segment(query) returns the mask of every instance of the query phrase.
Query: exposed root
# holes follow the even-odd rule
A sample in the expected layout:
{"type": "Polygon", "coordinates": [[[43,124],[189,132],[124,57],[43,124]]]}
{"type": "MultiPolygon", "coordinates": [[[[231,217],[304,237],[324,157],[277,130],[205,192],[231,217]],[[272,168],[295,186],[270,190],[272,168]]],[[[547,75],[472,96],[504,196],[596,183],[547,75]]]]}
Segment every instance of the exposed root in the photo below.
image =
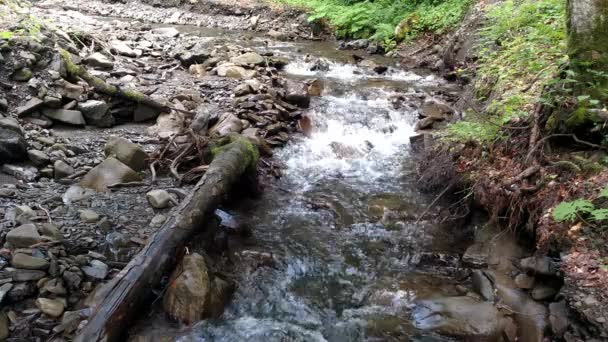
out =
{"type": "Polygon", "coordinates": [[[153,153],[151,159],[150,168],[152,175],[152,183],[155,183],[158,171],[164,170],[169,172],[178,183],[190,183],[195,181],[202,177],[208,166],[205,160],[206,149],[210,138],[196,134],[191,130],[183,130],[182,132],[173,136],[162,146],[153,153]],[[178,141],[188,141],[184,143],[178,143],[178,141]]]}

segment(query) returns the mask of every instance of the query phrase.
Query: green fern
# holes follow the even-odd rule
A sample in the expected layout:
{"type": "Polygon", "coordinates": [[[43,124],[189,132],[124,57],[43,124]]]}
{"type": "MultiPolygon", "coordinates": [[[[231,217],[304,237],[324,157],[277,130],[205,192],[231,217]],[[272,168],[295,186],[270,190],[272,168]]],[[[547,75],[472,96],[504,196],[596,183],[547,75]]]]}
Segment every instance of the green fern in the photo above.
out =
{"type": "Polygon", "coordinates": [[[607,186],[599,193],[598,198],[608,198],[608,186],[607,186]]]}
{"type": "Polygon", "coordinates": [[[562,202],[554,209],[553,214],[553,219],[557,222],[574,221],[577,217],[577,215],[585,213],[585,215],[595,210],[594,205],[589,201],[581,199],[577,199],[577,200],[569,202],[562,202]]]}

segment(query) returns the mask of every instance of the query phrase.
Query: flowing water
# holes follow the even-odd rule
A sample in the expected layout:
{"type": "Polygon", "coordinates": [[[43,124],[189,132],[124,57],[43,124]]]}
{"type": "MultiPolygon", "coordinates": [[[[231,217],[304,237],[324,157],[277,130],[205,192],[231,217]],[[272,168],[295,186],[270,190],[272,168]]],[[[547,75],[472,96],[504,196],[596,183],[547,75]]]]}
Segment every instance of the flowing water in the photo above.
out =
{"type": "MultiPolygon", "coordinates": [[[[391,95],[430,93],[448,86],[436,77],[393,69],[381,76],[350,63],[350,55],[327,43],[276,43],[258,44],[258,48],[289,56],[291,62],[284,71],[288,77],[301,80],[319,77],[326,84],[323,96],[314,99],[308,112],[314,126],[311,137],[297,136],[274,156],[285,165],[283,177],[265,191],[262,197],[229,211],[253,230],[253,237],[239,251],[273,253],[273,265],[248,268],[239,275],[234,296],[221,319],[201,322],[181,335],[180,341],[433,341],[446,339],[417,329],[410,319],[409,309],[415,299],[460,294],[451,276],[457,255],[462,247],[462,239],[424,222],[416,224],[416,219],[429,203],[429,199],[416,191],[409,142],[419,108],[417,103],[405,103],[399,108],[392,105],[391,95]],[[331,67],[328,71],[312,72],[308,54],[326,59],[331,67]]],[[[248,44],[257,45],[255,38],[248,44]]]]}
{"type": "Polygon", "coordinates": [[[253,231],[253,236],[232,246],[229,251],[237,269],[236,290],[221,319],[202,321],[187,329],[180,329],[159,316],[144,324],[144,330],[161,330],[158,334],[176,336],[179,341],[444,341],[448,339],[423,330],[413,322],[410,309],[417,299],[463,294],[454,275],[458,273],[458,255],[467,246],[467,237],[426,221],[415,222],[433,199],[416,191],[416,178],[409,143],[423,98],[438,92],[450,92],[454,89],[438,77],[401,70],[394,60],[376,57],[375,62],[392,66],[383,76],[353,63],[351,53],[337,50],[332,42],[276,42],[254,36],[243,39],[242,34],[179,25],[180,31],[205,37],[216,37],[288,58],[290,62],[283,71],[287,77],[297,80],[321,79],[325,88],[322,97],[314,97],[306,114],[312,119],[313,129],[310,138],[296,133],[286,147],[275,152],[274,158],[284,166],[282,178],[269,184],[260,198],[244,201],[236,207],[223,208],[253,231]],[[320,58],[329,64],[329,71],[311,71],[312,63],[320,58]],[[252,261],[239,263],[235,255],[254,256],[252,261]],[[255,261],[256,256],[272,254],[272,261],[255,261]],[[396,106],[394,99],[398,94],[409,99],[396,106]]]}

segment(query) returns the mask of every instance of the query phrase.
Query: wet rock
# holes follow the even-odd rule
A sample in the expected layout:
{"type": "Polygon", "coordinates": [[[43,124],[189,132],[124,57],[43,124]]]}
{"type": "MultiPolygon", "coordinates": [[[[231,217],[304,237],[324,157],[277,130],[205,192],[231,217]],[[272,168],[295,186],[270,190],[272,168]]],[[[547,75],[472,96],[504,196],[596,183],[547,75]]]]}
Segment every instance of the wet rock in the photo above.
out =
{"type": "Polygon", "coordinates": [[[515,319],[519,328],[519,337],[521,341],[535,341],[542,342],[545,335],[545,331],[548,326],[548,317],[547,308],[543,305],[535,301],[526,293],[517,288],[514,282],[510,277],[495,271],[488,270],[486,273],[492,279],[497,297],[503,305],[507,306],[509,311],[514,313],[515,319]]]}
{"type": "Polygon", "coordinates": [[[208,104],[202,104],[197,107],[195,116],[190,125],[190,129],[197,133],[201,135],[206,135],[210,124],[213,124],[214,121],[217,121],[218,117],[219,108],[217,106],[208,104]]]}
{"type": "Polygon", "coordinates": [[[257,73],[252,70],[247,70],[240,66],[238,66],[233,63],[224,63],[217,66],[216,69],[218,76],[239,79],[249,79],[253,77],[257,73]]]}
{"type": "Polygon", "coordinates": [[[104,150],[106,157],[114,157],[135,171],[141,171],[146,169],[146,161],[148,157],[147,153],[138,145],[124,138],[115,136],[111,136],[107,142],[104,150]]]}
{"type": "Polygon", "coordinates": [[[89,266],[85,266],[81,268],[84,273],[89,277],[94,279],[101,280],[105,279],[108,273],[109,269],[108,265],[98,260],[92,260],[89,266]]]}
{"type": "Polygon", "coordinates": [[[545,285],[537,285],[532,289],[531,293],[531,297],[534,299],[539,301],[548,300],[552,299],[557,293],[557,291],[555,288],[545,285]]]}
{"type": "Polygon", "coordinates": [[[233,133],[239,133],[242,131],[243,127],[242,121],[235,115],[231,113],[225,113],[220,119],[218,123],[209,130],[209,135],[224,136],[233,133]]]}
{"type": "Polygon", "coordinates": [[[77,126],[85,126],[86,122],[81,112],[76,110],[61,109],[43,108],[43,114],[48,117],[56,121],[67,124],[77,126]]]}
{"type": "Polygon", "coordinates": [[[105,128],[114,126],[115,121],[114,117],[110,112],[110,108],[108,104],[103,101],[95,100],[90,100],[78,104],[77,108],[82,114],[85,119],[86,123],[98,127],[105,128]]]}
{"type": "Polygon", "coordinates": [[[22,253],[16,253],[11,260],[11,264],[15,267],[20,269],[39,270],[43,270],[48,269],[49,265],[48,261],[42,258],[34,257],[30,255],[22,253]]]}
{"type": "Polygon", "coordinates": [[[100,216],[95,211],[88,209],[83,209],[85,210],[80,210],[79,214],[81,221],[88,223],[95,223],[99,220],[100,216]]]}
{"type": "Polygon", "coordinates": [[[6,237],[6,241],[14,247],[19,248],[26,248],[30,246],[41,242],[42,238],[39,234],[34,224],[25,224],[20,226],[9,231],[6,237]]]}
{"type": "Polygon", "coordinates": [[[110,157],[94,168],[86,175],[85,175],[80,183],[82,187],[93,189],[99,191],[105,191],[109,185],[132,182],[141,181],[141,176],[132,169],[117,159],[112,157],[110,157]]]}
{"type": "Polygon", "coordinates": [[[133,114],[133,121],[136,122],[143,122],[151,120],[157,118],[161,112],[161,110],[156,108],[150,107],[142,104],[138,104],[133,114]]]}
{"type": "Polygon", "coordinates": [[[8,338],[10,334],[9,327],[9,320],[7,314],[4,312],[0,312],[0,340],[4,340],[8,338]]]}
{"type": "Polygon", "coordinates": [[[355,50],[366,49],[369,45],[370,44],[369,40],[365,39],[359,39],[357,40],[345,42],[341,42],[339,46],[339,49],[346,50],[355,50]]]}
{"type": "Polygon", "coordinates": [[[523,289],[530,289],[534,287],[535,279],[536,278],[527,275],[523,273],[521,273],[516,276],[514,280],[516,285],[520,288],[523,289]]]}
{"type": "Polygon", "coordinates": [[[46,298],[38,298],[36,301],[36,306],[45,314],[54,318],[60,317],[63,313],[65,307],[63,302],[59,300],[46,298]]]}
{"type": "Polygon", "coordinates": [[[333,153],[340,159],[350,159],[357,158],[363,156],[363,153],[355,147],[338,142],[333,142],[329,144],[333,153]]]}
{"type": "Polygon", "coordinates": [[[114,64],[108,57],[103,54],[99,52],[96,52],[86,58],[85,61],[87,64],[93,67],[96,67],[104,69],[112,69],[114,65],[114,64]]]}
{"type": "Polygon", "coordinates": [[[28,150],[27,153],[29,160],[33,162],[35,165],[40,166],[44,166],[49,164],[50,160],[49,156],[45,153],[39,150],[28,150]]]}
{"type": "Polygon", "coordinates": [[[5,97],[0,97],[0,111],[5,112],[8,110],[8,102],[5,97]]]}
{"type": "Polygon", "coordinates": [[[520,260],[520,265],[523,270],[532,274],[535,274],[549,276],[556,275],[558,267],[556,265],[550,258],[545,256],[546,257],[533,257],[525,258],[520,260]]]}
{"type": "Polygon", "coordinates": [[[2,303],[4,299],[12,288],[13,286],[13,284],[11,283],[7,283],[0,286],[0,304],[2,303]]]}
{"type": "Polygon", "coordinates": [[[471,276],[472,280],[473,288],[483,299],[489,302],[494,302],[495,297],[493,288],[492,284],[490,280],[483,271],[479,270],[473,270],[471,276]]]}
{"type": "Polygon", "coordinates": [[[32,71],[28,68],[21,68],[13,73],[11,77],[14,81],[22,82],[26,82],[30,80],[33,76],[33,75],[32,71]]]}
{"type": "Polygon", "coordinates": [[[261,65],[265,64],[265,58],[260,55],[254,52],[249,52],[239,56],[231,58],[230,61],[235,64],[240,65],[261,65]]]}
{"type": "Polygon", "coordinates": [[[476,300],[470,297],[449,297],[429,300],[424,300],[417,302],[413,312],[414,323],[417,328],[425,330],[431,330],[444,335],[467,339],[498,338],[502,332],[503,328],[503,317],[493,304],[476,300]]]}
{"type": "Polygon", "coordinates": [[[35,111],[41,108],[44,103],[42,100],[36,97],[34,97],[29,100],[23,105],[17,108],[16,111],[18,117],[22,117],[35,111]]]}
{"type": "Polygon", "coordinates": [[[22,135],[18,133],[11,129],[0,127],[0,164],[8,162],[13,162],[22,161],[27,158],[27,151],[28,145],[26,141],[22,135]]]}
{"type": "Polygon", "coordinates": [[[126,56],[129,57],[137,57],[138,54],[129,45],[122,41],[118,40],[114,40],[109,43],[111,51],[120,55],[126,56]]]}
{"type": "Polygon", "coordinates": [[[291,104],[298,106],[302,108],[308,108],[310,104],[310,96],[308,92],[308,88],[306,84],[299,82],[291,80],[286,80],[284,88],[285,88],[285,101],[291,104]]]}
{"type": "Polygon", "coordinates": [[[426,99],[421,107],[422,115],[423,117],[432,118],[438,120],[444,120],[448,119],[453,115],[454,111],[452,107],[447,104],[436,99],[426,99]]]}
{"type": "Polygon", "coordinates": [[[272,29],[265,33],[270,37],[275,40],[279,40],[279,41],[288,39],[288,34],[272,29]]]}
{"type": "Polygon", "coordinates": [[[482,243],[475,243],[467,248],[467,249],[463,255],[462,259],[464,263],[470,265],[470,266],[479,268],[487,266],[488,251],[486,246],[482,243]]]}
{"type": "Polygon", "coordinates": [[[427,129],[431,129],[437,120],[434,118],[428,117],[426,117],[416,122],[415,129],[417,131],[427,129]]]}
{"type": "Polygon", "coordinates": [[[163,309],[174,319],[187,323],[198,321],[204,318],[209,305],[209,298],[211,291],[211,282],[206,263],[202,255],[195,253],[184,257],[181,265],[174,273],[171,277],[171,282],[172,286],[168,287],[163,299],[163,309]]]}
{"type": "Polygon", "coordinates": [[[179,31],[173,27],[163,27],[161,28],[156,28],[151,30],[151,33],[155,35],[172,38],[179,36],[179,31]]]}
{"type": "Polygon", "coordinates": [[[65,162],[61,160],[57,160],[54,164],[53,166],[54,172],[54,178],[58,180],[67,177],[71,175],[75,172],[74,168],[65,162]]]}
{"type": "Polygon", "coordinates": [[[551,326],[553,333],[557,336],[562,336],[567,330],[570,324],[568,312],[568,308],[566,302],[562,300],[562,301],[549,304],[549,310],[550,314],[549,318],[551,326]]]}
{"type": "MultiPolygon", "coordinates": [[[[33,283],[19,282],[21,283],[15,283],[13,287],[9,292],[6,298],[13,302],[18,302],[23,300],[35,294],[36,289],[33,283]]],[[[39,271],[28,271],[31,272],[41,272],[39,271]]]]}
{"type": "Polygon", "coordinates": [[[324,86],[323,81],[319,80],[320,79],[315,79],[308,83],[308,94],[311,96],[321,96],[324,89],[324,86]]]}
{"type": "Polygon", "coordinates": [[[166,190],[162,190],[153,190],[147,193],[146,197],[151,206],[157,209],[163,209],[168,207],[171,205],[176,204],[176,201],[171,194],[169,194],[166,190]]]}
{"type": "MultiPolygon", "coordinates": [[[[39,176],[38,171],[35,167],[21,166],[9,164],[5,164],[2,168],[3,172],[12,176],[20,180],[27,182],[31,182],[36,180],[39,176]]],[[[26,155],[24,152],[24,156],[26,155]]]]}

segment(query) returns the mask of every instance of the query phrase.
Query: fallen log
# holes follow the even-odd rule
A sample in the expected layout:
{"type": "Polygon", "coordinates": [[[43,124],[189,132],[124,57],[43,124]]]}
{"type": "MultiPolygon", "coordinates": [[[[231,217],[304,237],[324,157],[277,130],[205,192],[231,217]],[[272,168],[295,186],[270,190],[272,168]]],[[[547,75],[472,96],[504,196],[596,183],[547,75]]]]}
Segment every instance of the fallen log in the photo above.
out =
{"type": "Polygon", "coordinates": [[[194,234],[200,231],[216,209],[237,182],[255,171],[259,155],[256,147],[238,134],[224,140],[224,145],[216,145],[211,151],[213,159],[206,173],[176,211],[151,238],[146,245],[124,269],[98,292],[89,321],[74,340],[80,342],[107,341],[119,341],[125,338],[129,325],[136,317],[137,311],[141,309],[146,298],[150,298],[151,292],[159,283],[164,274],[168,273],[186,244],[194,234]]]}
{"type": "Polygon", "coordinates": [[[86,82],[98,92],[110,96],[118,97],[123,99],[128,100],[153,108],[163,111],[167,111],[171,108],[136,90],[130,89],[123,89],[117,86],[111,85],[107,83],[102,79],[92,75],[83,67],[74,63],[70,57],[70,53],[60,48],[59,52],[65,65],[67,76],[73,78],[80,78],[86,82]]]}

